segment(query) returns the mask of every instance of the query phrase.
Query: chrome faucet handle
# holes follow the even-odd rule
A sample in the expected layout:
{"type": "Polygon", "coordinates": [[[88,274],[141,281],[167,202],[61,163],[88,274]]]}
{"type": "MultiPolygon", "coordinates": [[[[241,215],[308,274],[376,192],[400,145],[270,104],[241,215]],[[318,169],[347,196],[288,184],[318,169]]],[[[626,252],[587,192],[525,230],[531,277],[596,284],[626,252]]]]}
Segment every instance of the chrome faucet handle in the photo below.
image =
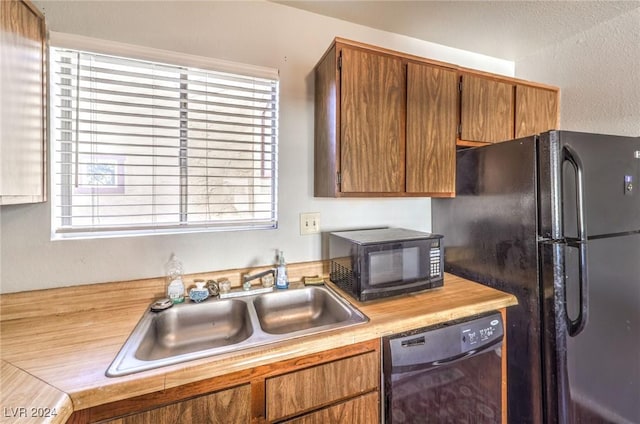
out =
{"type": "Polygon", "coordinates": [[[211,296],[218,296],[219,292],[219,285],[213,280],[207,280],[206,285],[207,288],[211,296]]]}

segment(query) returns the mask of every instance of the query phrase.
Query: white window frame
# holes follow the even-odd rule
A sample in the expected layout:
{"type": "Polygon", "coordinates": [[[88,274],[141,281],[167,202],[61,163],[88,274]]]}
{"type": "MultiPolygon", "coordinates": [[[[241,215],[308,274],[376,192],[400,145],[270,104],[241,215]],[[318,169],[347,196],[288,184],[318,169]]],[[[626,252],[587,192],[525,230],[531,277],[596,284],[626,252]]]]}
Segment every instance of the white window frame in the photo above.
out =
{"type": "MultiPolygon", "coordinates": [[[[50,158],[51,212],[51,239],[69,239],[179,233],[210,231],[224,231],[270,229],[277,228],[277,201],[278,115],[279,104],[277,82],[279,78],[277,69],[250,65],[186,54],[96,39],[82,36],[51,32],[49,44],[53,47],[75,50],[139,60],[154,62],[182,67],[221,72],[272,80],[276,81],[276,98],[274,138],[271,169],[271,217],[268,223],[263,220],[249,221],[238,224],[225,224],[219,225],[214,220],[204,224],[186,225],[131,226],[130,228],[86,228],[79,230],[71,228],[60,229],[60,220],[57,216],[56,191],[57,177],[55,168],[57,142],[55,133],[56,123],[55,106],[50,100],[50,158]]],[[[106,157],[104,161],[113,163],[113,167],[118,167],[117,158],[106,157]]],[[[50,87],[54,88],[53,75],[49,75],[50,87]]],[[[50,89],[50,98],[54,97],[50,89]]]]}

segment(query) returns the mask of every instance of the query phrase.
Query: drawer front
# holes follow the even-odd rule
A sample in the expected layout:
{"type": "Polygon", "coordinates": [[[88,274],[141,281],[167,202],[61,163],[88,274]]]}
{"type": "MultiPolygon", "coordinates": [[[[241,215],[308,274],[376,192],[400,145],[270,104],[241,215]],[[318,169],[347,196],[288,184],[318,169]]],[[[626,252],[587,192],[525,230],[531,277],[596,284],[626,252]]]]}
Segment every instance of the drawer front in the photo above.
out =
{"type": "Polygon", "coordinates": [[[239,387],[228,389],[161,407],[105,422],[104,424],[183,424],[207,423],[214,424],[239,423],[249,423],[251,419],[251,410],[250,406],[251,392],[250,385],[246,384],[239,387]]]}
{"type": "Polygon", "coordinates": [[[380,422],[379,417],[379,413],[380,409],[378,392],[370,392],[370,393],[300,417],[284,422],[288,424],[319,424],[336,423],[367,424],[376,423],[380,422]]]}
{"type": "Polygon", "coordinates": [[[266,384],[266,396],[267,418],[270,421],[302,413],[317,408],[323,407],[340,400],[378,389],[380,378],[379,353],[374,351],[306,369],[267,379],[266,384]]]}

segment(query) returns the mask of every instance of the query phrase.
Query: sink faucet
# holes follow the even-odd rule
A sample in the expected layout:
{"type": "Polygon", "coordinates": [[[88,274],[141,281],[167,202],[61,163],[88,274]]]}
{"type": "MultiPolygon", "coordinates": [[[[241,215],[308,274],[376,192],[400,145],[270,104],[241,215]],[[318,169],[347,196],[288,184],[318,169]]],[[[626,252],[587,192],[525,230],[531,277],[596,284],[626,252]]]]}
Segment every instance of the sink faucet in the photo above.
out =
{"type": "Polygon", "coordinates": [[[244,275],[242,279],[243,282],[241,290],[233,290],[223,293],[221,291],[218,298],[223,299],[237,297],[254,295],[264,293],[272,292],[274,288],[273,285],[266,287],[251,288],[251,281],[260,278],[264,277],[270,274],[275,275],[275,269],[271,269],[252,275],[244,275]]]}
{"type": "Polygon", "coordinates": [[[272,275],[275,280],[275,271],[274,269],[270,269],[253,275],[244,275],[243,278],[243,289],[246,290],[250,290],[251,288],[251,281],[258,279],[270,274],[272,275]]]}

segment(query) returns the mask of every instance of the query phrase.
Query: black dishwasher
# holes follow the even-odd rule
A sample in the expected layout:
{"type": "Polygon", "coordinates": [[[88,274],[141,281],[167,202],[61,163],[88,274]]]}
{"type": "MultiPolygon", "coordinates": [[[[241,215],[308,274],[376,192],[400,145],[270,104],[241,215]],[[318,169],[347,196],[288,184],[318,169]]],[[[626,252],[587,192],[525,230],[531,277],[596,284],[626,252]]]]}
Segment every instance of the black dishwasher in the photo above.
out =
{"type": "Polygon", "coordinates": [[[502,356],[503,326],[501,313],[496,312],[464,320],[452,321],[445,324],[413,330],[409,332],[383,337],[383,369],[384,389],[383,416],[387,424],[422,423],[500,423],[502,418],[502,356]]]}

